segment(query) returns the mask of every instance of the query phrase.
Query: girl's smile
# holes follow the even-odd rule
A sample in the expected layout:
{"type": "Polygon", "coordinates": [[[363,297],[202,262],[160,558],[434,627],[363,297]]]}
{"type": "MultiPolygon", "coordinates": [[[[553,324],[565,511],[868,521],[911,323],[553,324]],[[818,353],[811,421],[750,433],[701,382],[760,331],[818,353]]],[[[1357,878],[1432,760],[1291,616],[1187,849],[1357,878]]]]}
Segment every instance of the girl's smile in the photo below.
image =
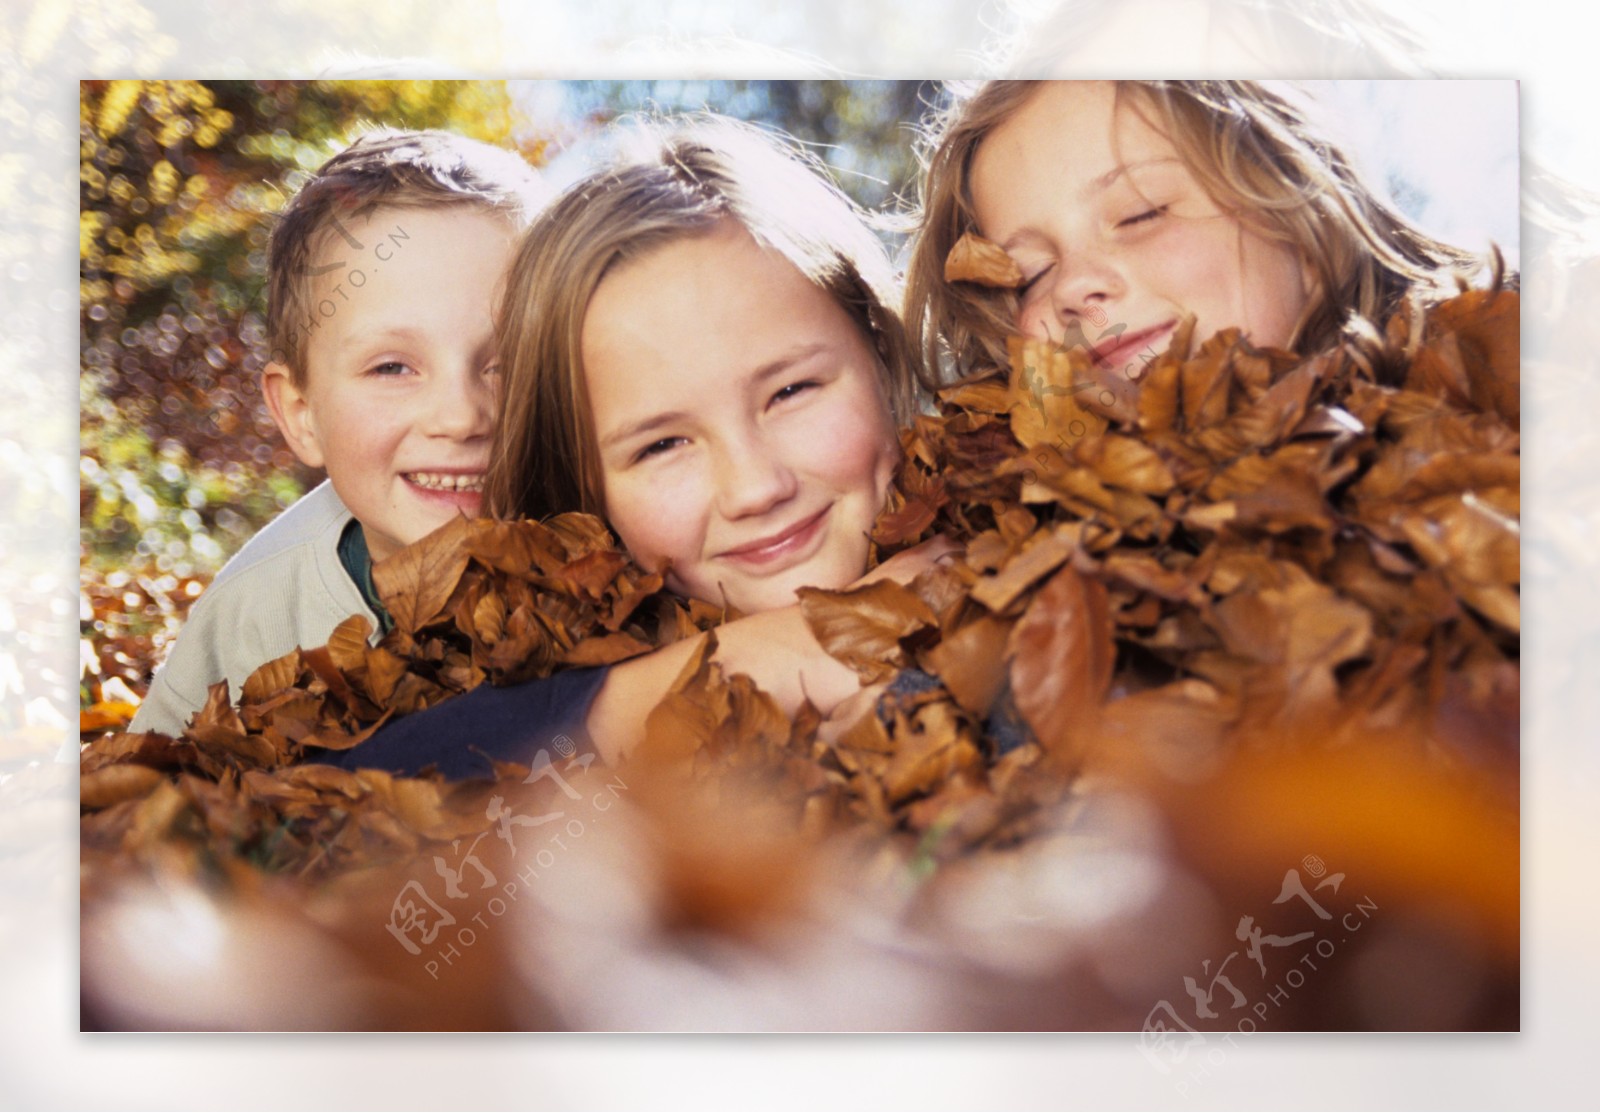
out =
{"type": "Polygon", "coordinates": [[[707,233],[679,239],[620,265],[600,281],[582,324],[581,355],[603,482],[606,515],[625,546],[645,568],[665,568],[669,586],[688,595],[754,612],[790,605],[801,585],[837,589],[858,579],[866,568],[870,530],[885,497],[899,450],[876,352],[838,303],[782,256],[730,221],[707,233]]]}
{"type": "Polygon", "coordinates": [[[742,563],[752,568],[765,568],[770,571],[785,563],[796,563],[808,556],[816,541],[824,535],[821,528],[832,504],[773,536],[723,552],[719,559],[731,562],[742,563]]]}

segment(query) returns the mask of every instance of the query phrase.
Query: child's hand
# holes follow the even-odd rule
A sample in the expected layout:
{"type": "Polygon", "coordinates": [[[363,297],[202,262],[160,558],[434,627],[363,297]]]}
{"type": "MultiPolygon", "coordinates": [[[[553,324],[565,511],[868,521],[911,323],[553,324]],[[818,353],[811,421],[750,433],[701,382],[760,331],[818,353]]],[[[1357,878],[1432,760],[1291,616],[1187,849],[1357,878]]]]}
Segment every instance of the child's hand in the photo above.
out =
{"type": "MultiPolygon", "coordinates": [[[[775,698],[786,715],[793,716],[807,699],[833,724],[824,726],[824,737],[838,737],[874,706],[883,684],[862,688],[855,670],[824,652],[797,605],[754,614],[718,627],[715,659],[729,674],[746,673],[775,698]]],[[[613,666],[591,706],[586,726],[605,760],[611,763],[637,743],[649,712],[667,692],[700,640],[692,637],[613,666]]],[[[892,558],[854,583],[852,588],[887,578],[903,584],[942,561],[952,559],[964,550],[943,536],[937,536],[892,558]]]]}
{"type": "Polygon", "coordinates": [[[850,729],[865,715],[875,714],[878,701],[888,686],[886,681],[862,687],[855,693],[840,701],[818,726],[817,735],[819,739],[831,745],[849,733],[850,729]]]}
{"type": "Polygon", "coordinates": [[[936,535],[928,540],[885,561],[855,582],[851,587],[860,587],[887,578],[903,585],[908,583],[921,573],[938,564],[952,559],[964,553],[964,549],[943,535],[936,535]]]}

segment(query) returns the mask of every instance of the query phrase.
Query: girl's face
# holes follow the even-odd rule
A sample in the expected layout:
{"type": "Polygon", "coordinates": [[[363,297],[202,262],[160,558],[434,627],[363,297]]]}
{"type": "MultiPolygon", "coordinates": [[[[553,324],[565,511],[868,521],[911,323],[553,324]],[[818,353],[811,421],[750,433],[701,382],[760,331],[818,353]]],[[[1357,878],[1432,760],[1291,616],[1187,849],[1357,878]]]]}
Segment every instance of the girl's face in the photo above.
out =
{"type": "Polygon", "coordinates": [[[979,144],[971,170],[972,198],[981,235],[1001,245],[1019,263],[1026,285],[1020,293],[1019,328],[1024,334],[1066,346],[1085,345],[1101,373],[1137,380],[1147,362],[1163,351],[1183,313],[1196,315],[1196,340],[1236,325],[1257,345],[1287,347],[1308,297],[1309,270],[1292,247],[1266,238],[1218,208],[1180,159],[1175,146],[1125,101],[1118,107],[1113,85],[1103,82],[1048,82],[979,144]]]}
{"type": "Polygon", "coordinates": [[[883,504],[898,455],[898,443],[875,351],[841,307],[779,254],[765,250],[731,221],[709,233],[677,241],[620,266],[601,280],[583,321],[581,346],[608,519],[633,557],[648,569],[668,565],[667,584],[681,593],[752,613],[792,604],[799,586],[839,589],[864,574],[869,532],[883,504]]]}

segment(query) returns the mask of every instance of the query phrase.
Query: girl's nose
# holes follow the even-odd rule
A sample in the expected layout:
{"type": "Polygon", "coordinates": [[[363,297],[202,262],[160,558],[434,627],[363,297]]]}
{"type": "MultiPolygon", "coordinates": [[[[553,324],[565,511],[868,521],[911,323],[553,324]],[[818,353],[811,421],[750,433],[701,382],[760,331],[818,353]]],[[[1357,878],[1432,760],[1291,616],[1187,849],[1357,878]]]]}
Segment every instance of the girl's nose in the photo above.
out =
{"type": "Polygon", "coordinates": [[[1074,343],[1084,343],[1085,334],[1092,336],[1101,334],[1118,323],[1114,318],[1116,307],[1126,292],[1126,283],[1112,262],[1098,255],[1068,256],[1057,264],[1054,272],[1046,278],[1049,287],[1028,314],[1032,319],[1023,321],[1023,332],[1045,336],[1054,343],[1070,347],[1074,343]]]}
{"type": "MultiPolygon", "coordinates": [[[[761,515],[794,497],[799,487],[796,473],[773,447],[762,438],[753,438],[742,443],[728,446],[717,455],[718,504],[721,515],[730,520],[761,515]]],[[[826,446],[817,446],[819,451],[826,451],[826,446]]]]}

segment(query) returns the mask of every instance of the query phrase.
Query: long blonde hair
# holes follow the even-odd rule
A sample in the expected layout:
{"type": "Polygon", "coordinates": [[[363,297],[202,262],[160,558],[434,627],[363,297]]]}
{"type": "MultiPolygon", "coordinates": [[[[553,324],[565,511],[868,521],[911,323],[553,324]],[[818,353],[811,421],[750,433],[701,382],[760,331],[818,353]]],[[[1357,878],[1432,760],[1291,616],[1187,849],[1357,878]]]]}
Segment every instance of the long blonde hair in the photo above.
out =
{"type": "MultiPolygon", "coordinates": [[[[1454,288],[1453,274],[1481,267],[1483,260],[1426,235],[1369,190],[1339,147],[1321,135],[1302,109],[1254,81],[1123,81],[1115,83],[1119,110],[1125,102],[1172,141],[1181,159],[1217,205],[1268,238],[1291,245],[1310,268],[1314,283],[1293,343],[1307,354],[1333,343],[1356,318],[1381,325],[1409,288],[1420,287],[1441,293],[1454,288]]],[[[944,260],[957,238],[977,228],[969,182],[973,161],[983,139],[1024,105],[1042,84],[1030,81],[993,81],[974,88],[952,86],[953,101],[926,133],[919,155],[923,165],[918,230],[908,269],[905,317],[927,386],[1006,364],[1005,338],[1016,331],[1016,302],[1013,293],[944,282],[944,260]]]]}
{"type": "Polygon", "coordinates": [[[575,510],[604,514],[603,486],[581,356],[582,325],[593,295],[612,268],[679,240],[708,233],[731,220],[767,248],[778,252],[841,306],[875,348],[896,424],[909,420],[917,393],[909,344],[897,310],[898,292],[886,252],[851,201],[778,138],[749,125],[707,114],[680,121],[649,121],[636,126],[620,158],[568,188],[529,229],[513,262],[499,315],[499,343],[502,360],[502,402],[485,490],[489,512],[504,517],[536,517],[575,510]]]}

